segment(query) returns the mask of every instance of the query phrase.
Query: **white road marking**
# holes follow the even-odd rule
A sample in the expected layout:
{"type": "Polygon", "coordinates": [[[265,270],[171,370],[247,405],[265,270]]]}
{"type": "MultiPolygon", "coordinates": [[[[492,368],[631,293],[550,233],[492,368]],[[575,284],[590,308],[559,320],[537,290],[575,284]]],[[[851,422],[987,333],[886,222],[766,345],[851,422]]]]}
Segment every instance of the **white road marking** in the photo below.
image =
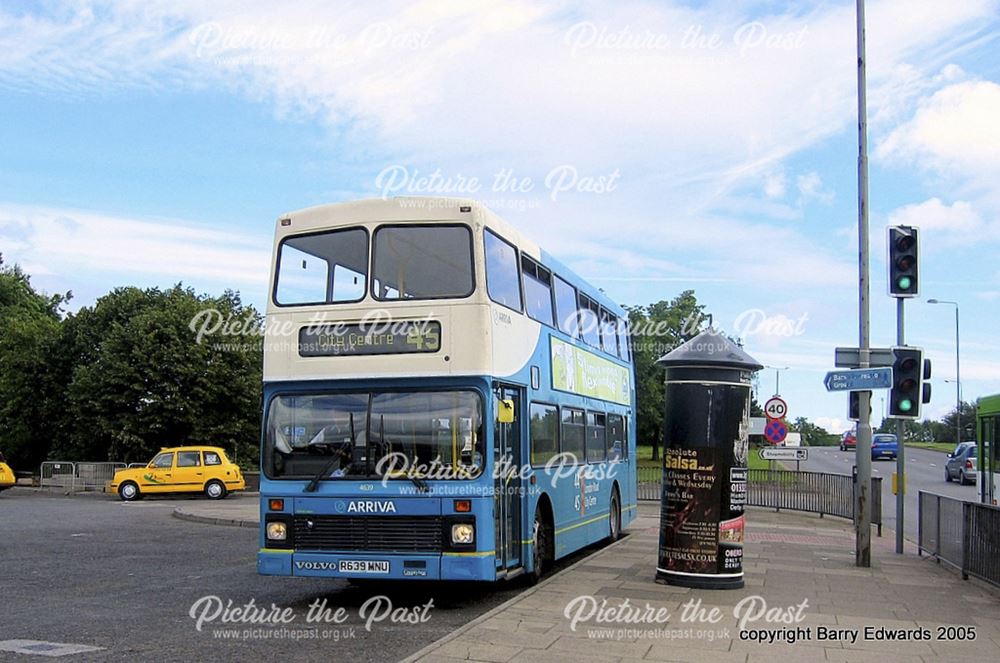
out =
{"type": "Polygon", "coordinates": [[[54,657],[98,651],[104,648],[86,645],[48,642],[29,640],[6,640],[0,642],[0,651],[6,651],[21,654],[30,654],[54,657]]]}

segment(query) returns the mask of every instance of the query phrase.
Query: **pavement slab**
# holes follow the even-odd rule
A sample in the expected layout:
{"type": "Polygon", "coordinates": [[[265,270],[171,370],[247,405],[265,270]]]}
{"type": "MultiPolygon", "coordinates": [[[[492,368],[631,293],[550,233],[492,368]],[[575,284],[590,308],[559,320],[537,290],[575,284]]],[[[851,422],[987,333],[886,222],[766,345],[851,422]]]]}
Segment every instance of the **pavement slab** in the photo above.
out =
{"type": "Polygon", "coordinates": [[[700,590],[656,584],[658,505],[641,505],[637,520],[624,539],[581,560],[409,658],[405,662],[446,660],[451,658],[516,661],[628,662],[645,661],[799,661],[860,662],[1000,660],[1000,591],[983,583],[964,581],[954,572],[918,555],[910,544],[903,555],[895,555],[892,532],[873,538],[872,568],[854,567],[853,527],[849,521],[800,513],[752,508],[747,513],[745,588],[737,590],[700,590]],[[610,606],[665,608],[671,615],[664,623],[599,623],[592,618],[573,625],[567,605],[583,595],[610,606]],[[799,623],[769,623],[763,619],[741,624],[736,609],[753,601],[763,601],[769,607],[786,608],[807,602],[799,623]],[[717,608],[721,614],[715,622],[701,623],[681,620],[685,605],[698,600],[706,611],[717,608]],[[976,626],[975,640],[937,639],[939,626],[976,626]]]}

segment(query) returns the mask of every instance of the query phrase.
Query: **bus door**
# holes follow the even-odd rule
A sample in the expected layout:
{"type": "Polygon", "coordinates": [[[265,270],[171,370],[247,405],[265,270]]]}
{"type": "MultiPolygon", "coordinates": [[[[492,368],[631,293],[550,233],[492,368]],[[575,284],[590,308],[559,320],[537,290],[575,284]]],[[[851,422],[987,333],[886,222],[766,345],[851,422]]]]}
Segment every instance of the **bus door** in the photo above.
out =
{"type": "MultiPolygon", "coordinates": [[[[496,392],[499,401],[509,401],[513,403],[513,421],[506,423],[500,421],[500,417],[495,417],[494,440],[494,496],[496,563],[499,572],[521,565],[521,487],[520,470],[522,462],[521,446],[522,388],[508,385],[498,385],[496,392]]],[[[503,403],[497,402],[497,409],[503,407],[503,403]]]]}

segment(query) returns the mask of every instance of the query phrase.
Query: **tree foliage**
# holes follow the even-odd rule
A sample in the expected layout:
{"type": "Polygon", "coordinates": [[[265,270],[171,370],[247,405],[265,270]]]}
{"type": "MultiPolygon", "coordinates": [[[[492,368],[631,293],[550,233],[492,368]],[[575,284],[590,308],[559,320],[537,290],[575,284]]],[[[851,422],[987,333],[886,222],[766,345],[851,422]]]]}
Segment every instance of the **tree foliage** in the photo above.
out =
{"type": "Polygon", "coordinates": [[[58,340],[60,324],[60,308],[72,294],[47,296],[37,292],[19,266],[5,266],[0,255],[0,449],[16,470],[34,467],[45,458],[47,443],[53,432],[50,405],[61,394],[61,387],[49,361],[58,340]]]}
{"type": "MultiPolygon", "coordinates": [[[[977,408],[975,403],[963,402],[961,406],[961,440],[956,439],[958,434],[956,416],[957,408],[953,408],[950,412],[941,419],[936,421],[928,420],[917,421],[911,420],[904,420],[904,440],[914,442],[944,442],[955,444],[960,441],[976,440],[975,424],[977,408]]],[[[880,425],[877,432],[896,433],[896,419],[885,419],[880,425]]]]}
{"type": "Polygon", "coordinates": [[[230,290],[217,297],[201,295],[178,284],[168,290],[119,287],[78,312],[62,318],[60,308],[69,295],[48,297],[35,292],[19,267],[3,267],[0,262],[0,448],[17,469],[35,469],[42,459],[143,462],[164,446],[199,443],[223,446],[247,466],[255,465],[259,440],[262,342],[262,316],[230,290]],[[203,310],[217,310],[217,319],[238,321],[241,335],[198,337],[191,321],[203,310]]]}
{"type": "Polygon", "coordinates": [[[199,296],[179,285],[168,290],[120,288],[99,299],[94,306],[69,317],[64,324],[62,363],[68,370],[67,405],[52,452],[58,457],[138,461],[146,460],[162,447],[196,443],[220,445],[249,460],[259,440],[259,414],[261,371],[261,335],[255,334],[232,337],[205,337],[199,341],[190,323],[203,309],[216,309],[223,318],[252,319],[251,329],[260,329],[261,317],[254,309],[243,305],[237,293],[227,292],[219,297],[199,296]]]}
{"type": "Polygon", "coordinates": [[[658,359],[701,331],[704,307],[698,303],[693,291],[687,289],[669,301],[664,300],[645,306],[627,307],[630,326],[633,331],[633,355],[635,364],[637,401],[636,428],[638,445],[653,445],[653,459],[658,458],[658,450],[663,437],[664,383],[664,369],[655,363],[658,359]]]}
{"type": "Polygon", "coordinates": [[[826,429],[811,422],[806,417],[799,417],[789,423],[789,430],[801,434],[803,446],[835,446],[839,444],[840,436],[836,434],[828,432],[826,429]]]}

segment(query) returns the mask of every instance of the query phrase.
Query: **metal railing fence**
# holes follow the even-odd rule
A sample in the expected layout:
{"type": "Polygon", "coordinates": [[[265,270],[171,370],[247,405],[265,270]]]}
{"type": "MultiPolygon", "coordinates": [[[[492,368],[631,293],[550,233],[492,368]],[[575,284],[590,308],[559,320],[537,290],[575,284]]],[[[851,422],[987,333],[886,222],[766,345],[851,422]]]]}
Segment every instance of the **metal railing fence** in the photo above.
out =
{"type": "MultiPolygon", "coordinates": [[[[854,519],[855,501],[855,485],[853,476],[826,473],[760,469],[749,469],[747,505],[809,512],[854,519]]],[[[638,469],[637,499],[657,501],[661,499],[662,469],[645,467],[638,469]]],[[[882,477],[872,477],[871,495],[872,499],[872,524],[877,525],[880,536],[882,525],[882,477]]]]}
{"type": "Polygon", "coordinates": [[[939,561],[954,567],[961,572],[963,579],[973,576],[1000,587],[1000,507],[972,502],[968,502],[920,490],[918,504],[918,554],[927,553],[939,561]]]}
{"type": "Polygon", "coordinates": [[[106,483],[114,477],[114,473],[118,470],[126,468],[126,464],[118,462],[81,462],[47,461],[41,464],[39,474],[39,486],[43,488],[73,491],[102,491],[106,483]]]}

